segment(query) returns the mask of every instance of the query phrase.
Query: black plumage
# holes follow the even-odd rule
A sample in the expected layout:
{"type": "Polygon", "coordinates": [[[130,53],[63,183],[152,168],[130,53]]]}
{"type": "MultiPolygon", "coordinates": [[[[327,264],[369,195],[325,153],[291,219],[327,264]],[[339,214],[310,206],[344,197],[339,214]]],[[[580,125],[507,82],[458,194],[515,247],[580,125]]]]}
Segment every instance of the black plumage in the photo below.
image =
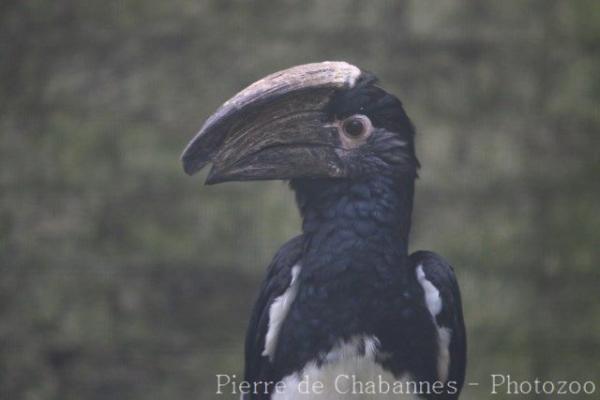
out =
{"type": "MultiPolygon", "coordinates": [[[[212,156],[216,161],[211,174],[218,180],[289,179],[302,217],[302,234],[286,243],[279,251],[269,267],[249,323],[246,340],[245,381],[279,383],[286,377],[301,373],[311,362],[318,367],[331,362],[328,354],[338,345],[359,338],[376,338],[377,348],[376,364],[396,377],[410,376],[414,381],[443,384],[443,392],[424,394],[424,398],[458,398],[464,379],[466,360],[466,340],[459,289],[451,266],[435,253],[421,251],[408,255],[415,180],[419,164],[415,154],[414,129],[399,100],[376,85],[373,75],[361,72],[352,84],[328,83],[301,88],[303,97],[313,91],[311,111],[294,114],[294,90],[274,99],[257,101],[251,118],[273,122],[273,110],[290,110],[290,122],[275,128],[276,137],[257,136],[255,153],[231,160],[237,152],[228,149],[225,158],[220,153],[212,156]],[[293,282],[294,290],[280,324],[274,329],[271,312],[274,304],[290,290],[293,282]],[[271,352],[267,351],[267,331],[276,329],[276,344],[271,352]],[[305,174],[297,166],[307,165],[305,174]],[[294,170],[284,167],[291,163],[295,166],[294,170]]],[[[224,133],[224,147],[235,141],[253,139],[243,122],[229,122],[238,112],[249,118],[245,103],[235,112],[228,111],[227,124],[238,127],[224,133]]],[[[306,66],[314,76],[332,66],[324,63],[306,66]]],[[[269,399],[273,390],[272,385],[269,393],[258,392],[246,394],[247,399],[269,399]]],[[[356,345],[358,354],[368,354],[366,339],[356,345]]],[[[183,155],[196,165],[203,163],[189,152],[183,155]]],[[[215,135],[209,128],[199,134],[199,138],[215,135]]],[[[203,148],[203,156],[224,150],[203,148]]],[[[334,68],[347,68],[348,64],[338,63],[334,68]]],[[[193,143],[187,149],[202,147],[193,143]]]]}

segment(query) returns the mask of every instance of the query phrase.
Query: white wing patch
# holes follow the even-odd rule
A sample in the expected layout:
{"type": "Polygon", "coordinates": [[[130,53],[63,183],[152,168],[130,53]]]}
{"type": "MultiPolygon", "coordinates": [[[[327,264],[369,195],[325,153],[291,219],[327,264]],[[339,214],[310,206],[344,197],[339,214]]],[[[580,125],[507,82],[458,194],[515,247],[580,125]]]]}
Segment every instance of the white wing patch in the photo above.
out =
{"type": "Polygon", "coordinates": [[[438,361],[437,366],[439,379],[443,382],[447,381],[450,358],[449,348],[451,336],[451,330],[448,328],[439,326],[435,317],[442,311],[442,300],[438,289],[428,280],[426,278],[422,265],[418,265],[416,272],[417,278],[425,293],[425,299],[427,307],[437,328],[438,338],[438,361]]]}
{"type": "Polygon", "coordinates": [[[290,307],[296,297],[298,285],[296,281],[301,269],[300,265],[296,265],[291,269],[292,277],[289,288],[280,296],[274,300],[269,310],[269,325],[265,340],[265,346],[262,355],[268,357],[272,361],[274,357],[278,338],[281,326],[287,315],[290,307]]]}

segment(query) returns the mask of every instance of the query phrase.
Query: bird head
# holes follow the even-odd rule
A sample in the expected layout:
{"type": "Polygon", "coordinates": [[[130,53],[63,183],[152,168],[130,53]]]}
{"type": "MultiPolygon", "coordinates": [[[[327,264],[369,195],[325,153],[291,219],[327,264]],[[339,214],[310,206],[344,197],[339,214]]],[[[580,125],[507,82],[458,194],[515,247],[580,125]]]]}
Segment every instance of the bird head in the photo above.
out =
{"type": "Polygon", "coordinates": [[[399,100],[376,85],[376,79],[373,75],[345,62],[324,62],[297,66],[270,75],[254,83],[223,104],[205,123],[183,152],[182,159],[184,170],[191,175],[212,162],[212,168],[206,180],[207,184],[235,181],[308,178],[355,179],[367,178],[375,174],[396,175],[414,177],[419,166],[414,147],[414,129],[399,100]]]}

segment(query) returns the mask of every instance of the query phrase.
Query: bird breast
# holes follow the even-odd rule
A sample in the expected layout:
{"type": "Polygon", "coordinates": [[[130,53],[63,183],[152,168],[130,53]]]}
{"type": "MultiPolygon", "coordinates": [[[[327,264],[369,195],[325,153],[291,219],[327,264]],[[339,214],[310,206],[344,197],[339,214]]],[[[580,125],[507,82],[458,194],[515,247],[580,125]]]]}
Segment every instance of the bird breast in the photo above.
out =
{"type": "Polygon", "coordinates": [[[355,336],[349,340],[338,344],[331,351],[315,360],[306,364],[302,370],[287,376],[280,383],[280,390],[273,392],[272,400],[335,400],[366,399],[395,400],[402,399],[407,400],[420,398],[414,393],[419,391],[418,383],[413,382],[409,383],[409,376],[399,379],[395,377],[381,366],[378,360],[386,356],[379,352],[379,340],[373,336],[355,336]]]}

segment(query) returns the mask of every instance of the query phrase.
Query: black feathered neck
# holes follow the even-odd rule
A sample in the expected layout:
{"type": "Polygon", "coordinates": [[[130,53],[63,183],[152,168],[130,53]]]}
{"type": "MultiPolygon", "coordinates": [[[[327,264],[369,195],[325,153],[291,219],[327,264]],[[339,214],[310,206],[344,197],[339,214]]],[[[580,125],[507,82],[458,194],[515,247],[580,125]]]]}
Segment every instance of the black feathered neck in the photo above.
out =
{"type": "Polygon", "coordinates": [[[394,177],[383,175],[376,175],[364,180],[326,179],[303,179],[293,180],[290,184],[295,193],[303,221],[303,230],[305,241],[303,268],[316,269],[324,268],[334,274],[350,269],[379,268],[384,269],[397,267],[405,264],[408,257],[408,241],[410,228],[414,190],[414,178],[406,176],[402,177],[394,177]]]}

